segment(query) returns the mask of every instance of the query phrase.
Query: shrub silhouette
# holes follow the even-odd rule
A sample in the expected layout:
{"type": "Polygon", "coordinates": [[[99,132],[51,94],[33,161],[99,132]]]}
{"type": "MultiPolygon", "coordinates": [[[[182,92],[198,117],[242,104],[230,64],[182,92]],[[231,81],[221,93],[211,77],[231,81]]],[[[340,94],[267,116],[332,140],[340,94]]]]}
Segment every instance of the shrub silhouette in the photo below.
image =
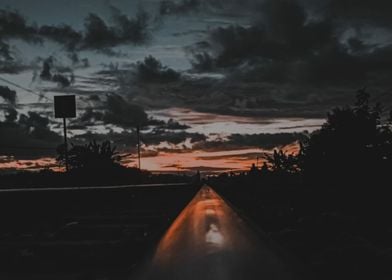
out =
{"type": "MultiPolygon", "coordinates": [[[[271,170],[278,173],[296,173],[301,170],[299,169],[299,158],[301,157],[294,155],[296,154],[287,154],[285,153],[281,150],[274,150],[274,151],[273,155],[268,157],[268,161],[270,162],[271,166],[271,170]]],[[[264,166],[265,170],[266,166],[264,166]]]]}
{"type": "MultiPolygon", "coordinates": [[[[72,146],[68,153],[68,159],[69,165],[71,169],[111,169],[120,167],[119,161],[120,157],[116,151],[116,146],[112,147],[110,141],[106,141],[100,144],[95,141],[85,145],[75,145],[71,144],[72,146]]],[[[64,145],[58,147],[58,156],[57,160],[61,162],[65,162],[65,149],[64,145]]]]}

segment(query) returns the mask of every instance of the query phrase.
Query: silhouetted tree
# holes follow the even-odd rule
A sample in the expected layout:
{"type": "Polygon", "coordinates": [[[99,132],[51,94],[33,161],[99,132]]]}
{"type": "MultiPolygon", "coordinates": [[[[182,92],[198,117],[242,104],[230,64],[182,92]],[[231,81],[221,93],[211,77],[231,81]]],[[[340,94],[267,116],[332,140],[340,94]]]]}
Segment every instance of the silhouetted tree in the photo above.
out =
{"type": "MultiPolygon", "coordinates": [[[[120,167],[119,161],[120,157],[116,151],[116,147],[112,147],[111,143],[108,140],[100,144],[95,141],[88,144],[84,145],[72,145],[71,149],[68,151],[69,165],[72,169],[106,169],[120,167]]],[[[59,153],[57,160],[61,162],[65,162],[65,149],[64,144],[57,149],[58,155],[59,153]]]]}
{"type": "Polygon", "coordinates": [[[352,180],[360,178],[372,178],[371,174],[378,174],[390,166],[392,158],[391,154],[392,144],[392,132],[388,123],[382,123],[381,118],[382,111],[379,104],[372,106],[369,101],[369,94],[364,90],[360,90],[357,95],[357,99],[354,106],[348,106],[341,108],[335,108],[328,114],[326,122],[321,129],[312,134],[308,141],[305,142],[302,151],[300,168],[308,175],[323,178],[336,179],[337,177],[352,180]]]}
{"type": "Polygon", "coordinates": [[[316,131],[306,140],[301,143],[300,152],[296,155],[292,154],[288,155],[281,151],[274,151],[273,155],[268,158],[273,172],[295,173],[300,172],[310,179],[316,179],[323,182],[337,181],[360,182],[364,179],[373,181],[387,174],[392,162],[392,133],[390,121],[382,121],[382,110],[380,104],[370,105],[370,95],[364,90],[359,89],[354,106],[337,107],[327,114],[327,120],[322,126],[320,130],[316,131]]]}
{"type": "MultiPolygon", "coordinates": [[[[285,153],[281,150],[274,150],[274,151],[273,155],[268,157],[268,160],[272,166],[271,167],[272,171],[280,173],[296,173],[300,171],[299,162],[299,156],[294,154],[287,154],[285,153]]],[[[265,164],[264,168],[268,167],[265,164]]]]}
{"type": "Polygon", "coordinates": [[[264,162],[260,170],[261,172],[261,174],[265,174],[269,172],[270,170],[268,166],[267,162],[264,162]]]}

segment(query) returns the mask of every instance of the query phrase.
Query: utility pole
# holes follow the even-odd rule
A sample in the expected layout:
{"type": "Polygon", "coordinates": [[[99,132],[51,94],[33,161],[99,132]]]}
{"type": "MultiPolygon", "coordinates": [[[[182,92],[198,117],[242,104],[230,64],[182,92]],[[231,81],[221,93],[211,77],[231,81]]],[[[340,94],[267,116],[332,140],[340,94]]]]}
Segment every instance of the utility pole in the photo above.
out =
{"type": "Polygon", "coordinates": [[[54,96],[54,104],[55,118],[61,118],[63,119],[64,141],[65,151],[64,149],[65,155],[65,167],[67,173],[69,170],[69,165],[68,146],[67,135],[66,118],[72,118],[76,117],[76,108],[75,95],[66,95],[62,96],[54,96]]]}
{"type": "Polygon", "coordinates": [[[138,167],[140,171],[141,169],[141,156],[140,145],[141,147],[140,142],[140,127],[141,126],[137,125],[137,141],[138,157],[138,167]]]}
{"type": "Polygon", "coordinates": [[[68,152],[67,134],[66,122],[66,118],[63,118],[63,122],[64,136],[65,155],[65,164],[66,172],[68,172],[69,171],[69,167],[68,152]]]}

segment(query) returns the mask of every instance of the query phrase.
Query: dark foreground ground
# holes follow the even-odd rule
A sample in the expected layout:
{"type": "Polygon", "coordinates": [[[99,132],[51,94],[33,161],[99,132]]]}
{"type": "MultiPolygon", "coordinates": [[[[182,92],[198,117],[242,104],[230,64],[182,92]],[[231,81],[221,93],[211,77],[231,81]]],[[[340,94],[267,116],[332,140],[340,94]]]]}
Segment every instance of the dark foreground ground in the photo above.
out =
{"type": "MultiPolygon", "coordinates": [[[[238,255],[229,253],[222,259],[220,254],[209,254],[210,259],[204,257],[206,251],[196,242],[207,244],[206,250],[216,250],[225,239],[220,236],[233,236],[234,248],[244,248],[235,244],[243,241],[242,237],[256,234],[260,240],[271,240],[294,268],[305,273],[303,279],[333,280],[340,279],[369,279],[386,280],[392,278],[392,229],[390,217],[390,196],[373,197],[367,192],[360,195],[352,191],[344,192],[340,189],[308,187],[296,184],[294,178],[274,185],[272,180],[236,177],[212,179],[208,182],[216,192],[204,194],[198,202],[204,207],[190,206],[178,224],[183,225],[168,238],[178,215],[200,190],[200,185],[106,189],[101,189],[31,192],[0,192],[0,279],[14,279],[115,280],[130,279],[130,275],[140,275],[153,258],[154,250],[158,244],[158,252],[165,240],[175,240],[185,245],[176,249],[176,244],[168,246],[173,257],[183,263],[178,272],[198,278],[185,267],[196,268],[184,258],[191,247],[193,254],[209,264],[201,267],[218,267],[223,262],[238,259],[238,255]],[[203,221],[203,225],[196,226],[195,221],[203,221]],[[236,222],[237,213],[242,222],[236,222]],[[247,228],[252,229],[252,234],[248,235],[247,228]]],[[[165,265],[151,279],[170,279],[172,265],[165,265]]],[[[233,276],[231,272],[213,270],[206,279],[214,279],[214,274],[225,280],[226,273],[233,276]]],[[[271,256],[263,250],[261,258],[271,261],[271,256]]],[[[170,257],[168,263],[178,263],[170,257]]],[[[260,258],[256,249],[254,258],[260,258]]],[[[241,263],[235,260],[232,267],[241,263]]]]}
{"type": "Polygon", "coordinates": [[[295,176],[276,178],[272,175],[259,177],[243,176],[220,178],[213,179],[210,183],[221,196],[232,204],[237,212],[249,218],[248,223],[253,223],[264,231],[268,236],[272,240],[287,252],[306,269],[310,279],[327,280],[367,279],[378,280],[392,279],[392,207],[389,188],[386,190],[382,188],[384,182],[375,180],[370,183],[352,181],[343,183],[337,180],[335,184],[325,184],[321,181],[313,184],[305,184],[295,176]]]}
{"type": "Polygon", "coordinates": [[[127,279],[150,256],[153,249],[169,225],[195,194],[198,188],[193,186],[166,186],[159,187],[120,189],[107,189],[0,193],[0,279],[72,279],[79,280],[102,279],[127,279]]]}

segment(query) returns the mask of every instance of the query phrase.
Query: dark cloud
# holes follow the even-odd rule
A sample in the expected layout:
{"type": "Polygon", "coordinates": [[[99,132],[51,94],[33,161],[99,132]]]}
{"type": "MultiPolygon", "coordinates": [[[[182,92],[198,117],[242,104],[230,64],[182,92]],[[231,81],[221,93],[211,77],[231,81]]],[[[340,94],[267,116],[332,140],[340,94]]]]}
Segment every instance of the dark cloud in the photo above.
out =
{"type": "Polygon", "coordinates": [[[348,102],[355,93],[355,90],[345,90],[333,87],[313,87],[300,84],[293,84],[265,82],[256,72],[242,71],[240,66],[225,78],[218,78],[204,77],[198,78],[193,76],[183,75],[179,81],[171,83],[149,83],[148,87],[143,84],[136,83],[133,79],[121,79],[122,93],[131,96],[139,104],[148,108],[162,108],[173,107],[190,108],[196,111],[234,116],[265,117],[275,118],[280,117],[290,117],[321,118],[325,117],[325,112],[343,102],[348,102]]]}
{"type": "Polygon", "coordinates": [[[5,122],[8,123],[14,123],[17,119],[18,114],[16,110],[13,108],[8,108],[6,109],[5,110],[5,122]]]}
{"type": "MultiPolygon", "coordinates": [[[[206,140],[206,136],[202,134],[196,133],[188,133],[184,131],[169,131],[161,129],[154,129],[151,133],[143,134],[142,136],[142,140],[144,144],[151,145],[158,145],[163,142],[166,141],[173,144],[177,145],[181,143],[186,141],[188,138],[191,139],[191,143],[194,143],[206,140]]],[[[186,149],[188,148],[184,147],[182,148],[186,149]]]]}
{"type": "Polygon", "coordinates": [[[28,115],[22,114],[19,117],[19,119],[18,124],[24,127],[28,130],[44,129],[48,129],[48,126],[50,122],[48,118],[42,116],[38,113],[34,112],[28,112],[28,115]]]}
{"type": "MultiPolygon", "coordinates": [[[[69,25],[64,24],[58,25],[44,25],[39,27],[37,24],[30,24],[24,16],[15,10],[0,9],[0,38],[4,40],[17,38],[32,43],[43,43],[45,38],[46,39],[54,41],[64,45],[67,49],[72,50],[79,44],[83,38],[81,33],[75,30],[69,25]]],[[[4,42],[3,46],[7,46],[4,42]]],[[[4,51],[0,53],[4,55],[4,51]]]]}
{"type": "MultiPolygon", "coordinates": [[[[297,141],[302,141],[306,138],[305,134],[299,133],[262,134],[244,135],[234,134],[227,140],[222,140],[208,141],[205,135],[194,133],[188,133],[183,131],[179,132],[173,132],[161,130],[158,129],[151,132],[142,132],[141,137],[142,143],[148,146],[161,144],[163,142],[167,142],[171,144],[178,145],[189,139],[190,139],[193,146],[192,150],[219,151],[237,149],[241,149],[245,147],[271,149],[277,146],[285,146],[297,141]]],[[[101,141],[105,139],[110,139],[115,142],[121,150],[131,147],[136,147],[137,141],[136,133],[133,131],[125,131],[121,133],[111,132],[107,134],[98,134],[88,133],[76,136],[71,140],[80,143],[94,140],[101,141]]],[[[170,149],[160,148],[160,151],[175,152],[182,152],[189,151],[189,148],[183,147],[182,151],[170,149]]],[[[152,152],[155,157],[157,152],[152,152]]],[[[247,155],[240,155],[243,157],[247,155]]]]}
{"type": "Polygon", "coordinates": [[[8,10],[0,9],[0,38],[4,39],[15,38],[20,38],[27,41],[36,42],[40,41],[36,35],[37,31],[36,27],[27,24],[25,17],[21,15],[18,11],[12,10],[8,10]]]}
{"type": "Polygon", "coordinates": [[[96,94],[93,94],[88,96],[88,101],[97,102],[101,101],[101,100],[100,96],[96,94]]]}
{"type": "Polygon", "coordinates": [[[249,135],[233,134],[228,137],[229,144],[236,145],[240,147],[248,146],[253,147],[258,147],[267,149],[271,149],[277,146],[284,146],[292,143],[296,141],[303,141],[307,138],[305,134],[301,133],[277,133],[275,134],[255,134],[249,135]]]}
{"type": "Polygon", "coordinates": [[[159,2],[159,13],[161,16],[176,15],[187,15],[191,13],[219,12],[225,11],[228,12],[237,12],[252,11],[251,9],[260,5],[260,0],[163,0],[159,2]]]}
{"type": "Polygon", "coordinates": [[[219,139],[212,141],[205,141],[196,143],[193,149],[208,150],[223,150],[240,149],[246,147],[253,148],[255,147],[265,149],[271,149],[278,146],[285,146],[297,141],[303,141],[307,138],[306,134],[302,133],[287,133],[265,134],[253,134],[247,135],[235,134],[229,135],[227,140],[219,139]]]}
{"type": "Polygon", "coordinates": [[[92,49],[106,47],[115,45],[116,39],[114,32],[113,33],[102,18],[95,14],[90,14],[85,20],[85,30],[86,30],[85,34],[84,43],[83,43],[85,48],[94,48],[92,49]]]}
{"type": "Polygon", "coordinates": [[[32,158],[55,154],[56,147],[61,143],[62,137],[49,129],[49,119],[35,112],[30,112],[26,115],[22,114],[17,119],[17,114],[15,110],[7,109],[5,113],[6,119],[4,122],[0,122],[0,155],[12,155],[18,158],[32,158]]]}
{"type": "MultiPolygon", "coordinates": [[[[79,118],[72,121],[71,123],[75,128],[78,127],[78,129],[85,129],[89,126],[93,126],[97,124],[97,122],[101,122],[103,121],[107,123],[114,124],[128,128],[129,127],[136,127],[138,124],[143,126],[144,125],[154,126],[155,130],[153,131],[162,133],[168,130],[175,131],[184,130],[190,128],[189,126],[180,123],[170,118],[167,122],[161,120],[157,120],[147,116],[142,113],[138,118],[142,120],[141,123],[137,121],[136,117],[131,121],[126,121],[120,118],[114,114],[113,110],[117,109],[118,102],[125,103],[125,108],[120,110],[135,109],[135,105],[128,103],[121,97],[115,95],[114,100],[109,100],[111,109],[97,110],[90,107],[85,109],[84,113],[79,118]],[[117,105],[113,105],[114,102],[117,105]]],[[[141,107],[139,107],[140,112],[143,112],[141,107]]],[[[137,113],[133,113],[134,115],[137,113]]]]}
{"type": "Polygon", "coordinates": [[[185,14],[190,12],[221,11],[241,12],[245,11],[251,14],[257,13],[257,9],[263,7],[272,17],[276,11],[283,16],[288,16],[283,20],[278,20],[282,22],[285,20],[289,21],[293,20],[293,11],[297,10],[297,21],[301,15],[310,14],[317,17],[324,18],[331,18],[349,24],[358,25],[362,24],[384,26],[391,26],[392,22],[390,15],[391,4],[389,0],[306,0],[284,1],[278,0],[276,1],[266,0],[178,0],[170,0],[166,1],[161,1],[161,14],[180,14],[181,12],[185,14]],[[290,13],[288,14],[281,14],[282,9],[290,13]],[[279,10],[274,9],[279,6],[279,10]]]}
{"type": "Polygon", "coordinates": [[[185,14],[196,11],[201,5],[202,0],[183,0],[179,1],[163,0],[164,1],[160,1],[159,7],[159,11],[160,15],[185,14]]]}
{"type": "Polygon", "coordinates": [[[165,129],[174,130],[182,130],[190,128],[190,126],[184,124],[180,124],[180,123],[172,119],[169,119],[168,122],[161,126],[161,128],[165,129]]]}
{"type": "Polygon", "coordinates": [[[375,45],[371,45],[367,44],[362,40],[356,37],[350,37],[347,41],[348,46],[353,53],[356,54],[366,53],[368,52],[375,47],[377,46],[375,45]]]}
{"type": "Polygon", "coordinates": [[[57,83],[59,86],[63,88],[68,87],[71,85],[71,81],[65,76],[61,74],[56,74],[52,76],[52,81],[57,83]]]}
{"type": "Polygon", "coordinates": [[[19,61],[14,60],[13,58],[10,60],[1,60],[1,49],[0,51],[0,73],[4,73],[15,74],[20,72],[24,70],[29,68],[30,67],[24,64],[19,61]]]}
{"type": "Polygon", "coordinates": [[[322,1],[314,1],[314,5],[319,2],[318,9],[323,9],[325,14],[332,17],[336,18],[342,21],[348,22],[355,25],[360,24],[366,24],[392,27],[392,19],[390,13],[392,6],[391,2],[387,0],[326,0],[322,1]]]}
{"type": "Polygon", "coordinates": [[[368,68],[372,71],[379,71],[381,75],[382,74],[381,72],[388,74],[392,71],[391,67],[392,63],[392,44],[387,46],[379,47],[376,48],[371,52],[366,53],[360,56],[361,59],[368,68]]]}
{"type": "MultiPolygon", "coordinates": [[[[334,5],[343,6],[335,1],[324,1],[326,5],[322,11],[322,15],[317,17],[312,16],[310,10],[315,8],[307,1],[275,0],[265,0],[259,5],[259,9],[254,12],[255,20],[251,26],[241,26],[235,25],[215,29],[210,32],[210,50],[204,48],[194,54],[193,65],[196,71],[209,71],[214,68],[229,70],[231,79],[239,78],[248,82],[255,81],[261,81],[278,84],[287,83],[291,84],[320,86],[331,85],[355,86],[360,88],[364,84],[377,84],[381,86],[385,85],[390,80],[380,78],[379,74],[391,68],[390,45],[381,47],[376,44],[367,42],[356,35],[346,38],[342,36],[349,27],[346,23],[336,19],[336,15],[330,12],[334,5]]],[[[363,1],[359,4],[370,9],[375,5],[379,8],[386,8],[384,0],[377,4],[363,1]]],[[[343,1],[347,7],[356,6],[356,1],[343,1]]],[[[320,7],[323,1],[317,1],[317,5],[313,5],[320,7]]]]}
{"type": "Polygon", "coordinates": [[[266,30],[270,38],[275,41],[293,41],[297,39],[297,35],[303,32],[303,28],[305,24],[306,18],[305,10],[297,1],[287,0],[265,0],[261,6],[261,16],[260,20],[265,24],[266,30]]]}
{"type": "Polygon", "coordinates": [[[17,98],[16,91],[10,89],[9,87],[5,86],[0,86],[0,97],[2,97],[5,101],[11,103],[9,104],[15,105],[16,101],[16,96],[17,98]]]}
{"type": "Polygon", "coordinates": [[[332,23],[326,20],[322,20],[314,22],[307,22],[307,20],[304,8],[294,1],[284,0],[268,0],[260,7],[259,18],[256,23],[250,27],[232,26],[225,28],[219,28],[211,32],[211,39],[215,44],[217,51],[217,60],[218,66],[224,66],[241,63],[245,60],[257,57],[267,60],[272,60],[283,61],[303,59],[314,54],[327,44],[338,44],[332,23]]]}
{"type": "Polygon", "coordinates": [[[54,41],[63,45],[69,50],[74,50],[80,43],[83,38],[83,34],[75,30],[69,25],[65,24],[59,25],[44,25],[38,28],[38,35],[50,40],[54,41]]]}
{"type": "Polygon", "coordinates": [[[13,60],[12,52],[11,52],[9,44],[6,43],[0,40],[0,63],[9,62],[13,60]]]}
{"type": "Polygon", "coordinates": [[[135,43],[133,44],[144,43],[148,38],[148,30],[147,32],[149,16],[148,13],[141,9],[137,14],[136,17],[132,19],[123,13],[118,9],[112,6],[111,6],[113,26],[109,26],[102,18],[97,15],[92,13],[87,16],[85,20],[85,35],[82,48],[91,49],[96,49],[112,47],[120,44],[129,43],[135,43]]]}
{"type": "Polygon", "coordinates": [[[203,72],[207,72],[211,71],[216,67],[215,62],[213,58],[208,52],[205,51],[203,52],[194,53],[193,57],[191,61],[192,66],[196,71],[203,72]]]}
{"type": "Polygon", "coordinates": [[[75,65],[79,64],[81,60],[78,54],[79,53],[77,53],[73,51],[72,51],[68,53],[67,56],[71,61],[73,65],[75,65]]]}
{"type": "Polygon", "coordinates": [[[121,126],[128,127],[145,126],[148,122],[148,117],[143,108],[138,105],[129,102],[125,99],[119,95],[112,94],[107,96],[105,107],[105,112],[103,116],[103,121],[106,123],[115,124],[121,126]]]}
{"type": "Polygon", "coordinates": [[[140,8],[135,17],[136,18],[130,18],[126,15],[121,12],[117,7],[111,6],[112,20],[114,24],[113,28],[119,41],[124,42],[143,43],[148,39],[149,35],[147,30],[148,28],[149,20],[150,16],[144,9],[140,8]]]}
{"type": "Polygon", "coordinates": [[[170,68],[163,65],[159,60],[154,57],[150,55],[150,56],[145,57],[144,61],[137,62],[136,67],[136,79],[141,82],[146,82],[153,83],[155,82],[162,83],[178,81],[180,78],[180,73],[170,68]]]}
{"type": "Polygon", "coordinates": [[[58,84],[58,86],[62,88],[69,87],[73,81],[74,77],[71,68],[57,65],[56,64],[57,61],[55,57],[51,56],[42,60],[42,69],[40,74],[40,78],[43,80],[50,81],[58,84]],[[60,72],[69,72],[71,73],[70,78],[69,78],[60,72]],[[53,69],[57,72],[54,74],[52,74],[52,69],[53,69]]]}
{"type": "Polygon", "coordinates": [[[249,28],[240,26],[230,26],[226,28],[223,27],[213,30],[210,35],[214,47],[213,51],[216,52],[216,63],[218,67],[224,67],[241,63],[246,59],[261,55],[261,54],[265,53],[266,56],[272,56],[269,52],[276,52],[275,46],[270,46],[266,40],[264,31],[265,30],[258,26],[253,26],[249,28]]]}
{"type": "Polygon", "coordinates": [[[8,10],[0,9],[0,72],[4,72],[15,73],[23,68],[19,63],[15,61],[15,56],[8,42],[9,39],[16,38],[20,38],[26,41],[34,43],[40,42],[40,39],[35,35],[36,31],[35,27],[29,26],[26,22],[25,18],[16,11],[12,10],[8,10]]]}
{"type": "Polygon", "coordinates": [[[40,74],[41,79],[46,80],[51,80],[52,78],[51,68],[53,67],[53,60],[54,60],[52,56],[50,56],[50,57],[44,60],[42,64],[42,70],[40,74]]]}
{"type": "MultiPolygon", "coordinates": [[[[177,145],[189,139],[194,143],[206,140],[206,136],[201,134],[195,133],[189,133],[182,131],[169,131],[158,129],[151,132],[141,132],[141,139],[142,143],[148,146],[151,145],[158,145],[163,142],[167,142],[172,144],[177,145]]],[[[127,149],[131,147],[136,147],[137,141],[136,131],[125,131],[121,133],[111,132],[104,134],[90,133],[90,132],[80,135],[74,136],[71,141],[79,143],[89,142],[94,140],[99,141],[110,139],[118,146],[120,150],[127,149]]],[[[183,147],[184,151],[188,148],[183,147]]],[[[165,150],[164,148],[159,150],[165,150]]],[[[176,152],[180,152],[178,149],[176,152]]]]}
{"type": "Polygon", "coordinates": [[[96,111],[92,108],[86,108],[86,109],[80,118],[80,121],[84,123],[89,123],[94,124],[94,122],[103,120],[103,113],[96,111]]]}
{"type": "Polygon", "coordinates": [[[45,25],[39,26],[36,24],[29,24],[24,16],[14,10],[0,9],[0,58],[7,60],[11,60],[12,56],[6,41],[10,39],[20,39],[32,43],[43,43],[45,39],[54,41],[64,46],[67,50],[72,51],[84,49],[90,49],[97,50],[110,48],[121,44],[125,44],[129,43],[138,44],[146,42],[149,36],[148,29],[148,25],[149,17],[148,13],[141,9],[139,11],[134,18],[130,18],[115,7],[111,7],[112,17],[112,25],[107,24],[99,15],[91,13],[85,19],[85,31],[78,31],[69,25],[65,24],[53,25],[45,25]]]}

